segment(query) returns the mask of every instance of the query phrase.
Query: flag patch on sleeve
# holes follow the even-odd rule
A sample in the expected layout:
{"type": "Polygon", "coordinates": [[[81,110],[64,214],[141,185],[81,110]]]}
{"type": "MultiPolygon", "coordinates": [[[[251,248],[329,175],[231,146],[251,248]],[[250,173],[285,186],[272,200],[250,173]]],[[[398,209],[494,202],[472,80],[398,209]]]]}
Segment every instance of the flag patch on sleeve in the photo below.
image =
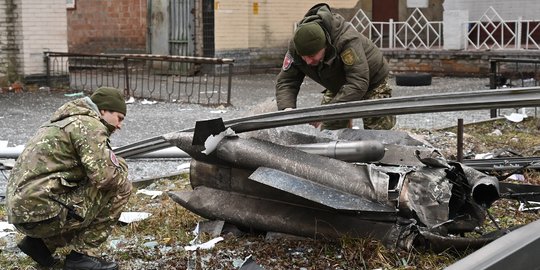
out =
{"type": "Polygon", "coordinates": [[[115,154],[112,150],[109,149],[110,157],[111,162],[117,167],[121,167],[120,166],[119,162],[115,154]]]}
{"type": "Polygon", "coordinates": [[[283,71],[287,71],[291,66],[293,62],[293,59],[291,55],[289,54],[291,53],[287,53],[284,58],[283,64],[282,67],[283,71]]]}

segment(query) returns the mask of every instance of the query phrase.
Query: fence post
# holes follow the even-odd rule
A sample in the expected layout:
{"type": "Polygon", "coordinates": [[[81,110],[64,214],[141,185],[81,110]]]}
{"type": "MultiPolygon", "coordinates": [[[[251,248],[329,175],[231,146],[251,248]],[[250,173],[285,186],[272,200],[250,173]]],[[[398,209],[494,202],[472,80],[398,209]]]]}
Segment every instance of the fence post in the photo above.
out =
{"type": "Polygon", "coordinates": [[[127,97],[131,97],[129,79],[129,74],[128,61],[127,57],[122,57],[124,68],[125,78],[125,82],[124,95],[127,97]]]}
{"type": "Polygon", "coordinates": [[[457,161],[459,162],[463,162],[463,143],[464,127],[464,123],[462,118],[459,118],[458,120],[457,133],[457,161]]]}
{"type": "Polygon", "coordinates": [[[233,70],[232,72],[233,67],[233,63],[229,63],[229,68],[228,81],[227,98],[227,105],[229,105],[231,104],[230,99],[231,101],[231,94],[232,84],[232,80],[233,70]]]}
{"type": "Polygon", "coordinates": [[[521,43],[522,25],[522,17],[519,17],[516,23],[515,30],[516,31],[515,38],[515,49],[520,49],[521,47],[521,43]]]}
{"type": "Polygon", "coordinates": [[[389,49],[393,49],[394,47],[394,23],[393,19],[390,19],[389,22],[389,49]]]}
{"type": "Polygon", "coordinates": [[[49,55],[46,51],[45,54],[44,52],[45,56],[44,58],[46,67],[46,81],[47,87],[51,87],[50,76],[50,60],[49,55]]]}
{"type": "MultiPolygon", "coordinates": [[[[490,59],[490,74],[489,81],[490,89],[496,89],[497,87],[496,81],[497,77],[497,61],[493,60],[495,59],[490,59]]],[[[491,109],[490,112],[490,117],[493,118],[497,117],[497,110],[495,109],[491,109]]]]}

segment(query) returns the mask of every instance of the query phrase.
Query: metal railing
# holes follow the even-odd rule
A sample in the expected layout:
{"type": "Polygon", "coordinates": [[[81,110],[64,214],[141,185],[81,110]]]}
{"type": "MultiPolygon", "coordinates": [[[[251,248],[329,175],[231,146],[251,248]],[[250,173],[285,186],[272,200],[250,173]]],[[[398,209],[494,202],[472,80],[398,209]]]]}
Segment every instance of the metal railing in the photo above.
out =
{"type": "MultiPolygon", "coordinates": [[[[366,14],[360,8],[349,22],[361,33],[372,40],[379,48],[386,49],[427,49],[434,50],[443,49],[443,22],[439,21],[429,21],[417,7],[405,21],[397,22],[393,20],[386,22],[372,22],[366,14]]],[[[478,21],[471,21],[465,22],[468,30],[464,39],[467,45],[466,49],[485,49],[514,50],[519,49],[540,50],[540,21],[528,20],[504,20],[491,6],[481,17],[478,21]]]]}
{"type": "MultiPolygon", "coordinates": [[[[447,93],[402,97],[395,97],[383,99],[357,101],[331,104],[313,107],[303,108],[287,111],[280,111],[233,119],[224,122],[225,126],[239,133],[256,130],[301,124],[317,121],[337,120],[390,115],[459,111],[499,108],[514,108],[518,106],[531,107],[540,105],[540,87],[534,88],[517,88],[468,92],[447,93]]],[[[172,146],[164,134],[114,149],[117,155],[127,158],[164,149],[172,146]]],[[[193,127],[178,132],[194,132],[193,127]]]]}
{"type": "Polygon", "coordinates": [[[493,7],[490,7],[482,16],[478,21],[472,21],[468,22],[467,45],[475,49],[540,49],[540,21],[528,20],[504,20],[493,7]]]}
{"type": "Polygon", "coordinates": [[[430,49],[442,47],[442,22],[430,22],[423,14],[417,7],[405,22],[394,22],[392,19],[387,22],[371,22],[368,16],[360,9],[351,20],[351,24],[361,33],[372,40],[379,48],[387,48],[391,49],[396,48],[430,49]]]}
{"type": "Polygon", "coordinates": [[[57,52],[45,52],[45,57],[48,87],[57,88],[69,88],[73,90],[90,91],[102,86],[108,86],[122,89],[127,97],[161,100],[173,102],[192,103],[211,105],[225,104],[230,105],[233,63],[233,59],[175,56],[145,55],[104,55],[76,54],[57,52]]]}
{"type": "MultiPolygon", "coordinates": [[[[540,59],[510,58],[490,58],[490,89],[514,87],[535,87],[540,85],[540,59]]],[[[497,110],[493,109],[489,112],[492,118],[499,116],[497,110]]]]}
{"type": "Polygon", "coordinates": [[[512,58],[490,58],[490,89],[494,89],[502,87],[507,87],[511,86],[516,87],[531,87],[540,85],[540,59],[512,58]]]}

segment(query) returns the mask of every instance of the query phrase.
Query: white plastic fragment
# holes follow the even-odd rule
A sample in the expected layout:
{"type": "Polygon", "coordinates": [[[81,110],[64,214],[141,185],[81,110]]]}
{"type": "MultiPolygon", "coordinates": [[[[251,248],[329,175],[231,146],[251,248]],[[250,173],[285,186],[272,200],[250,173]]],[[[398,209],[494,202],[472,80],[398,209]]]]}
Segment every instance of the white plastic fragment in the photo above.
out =
{"type": "Polygon", "coordinates": [[[141,189],[137,191],[136,194],[142,194],[146,195],[151,196],[152,199],[156,198],[158,196],[162,195],[163,192],[162,191],[158,191],[143,189],[141,189]]]}
{"type": "Polygon", "coordinates": [[[152,105],[157,103],[157,101],[150,101],[146,99],[145,99],[141,101],[141,104],[146,105],[152,105]]]}
{"type": "Polygon", "coordinates": [[[129,104],[133,104],[135,102],[135,98],[132,96],[128,97],[130,98],[124,103],[129,104]]]}
{"type": "Polygon", "coordinates": [[[194,243],[196,243],[199,239],[199,234],[200,222],[198,222],[196,226],[192,232],[195,236],[195,238],[190,241],[190,245],[194,245],[194,243]]]}
{"type": "Polygon", "coordinates": [[[518,211],[524,212],[525,211],[529,211],[540,210],[540,202],[529,201],[526,203],[520,203],[520,205],[518,209],[518,211]]]}
{"type": "Polygon", "coordinates": [[[228,136],[232,136],[236,135],[234,131],[230,128],[228,128],[224,131],[223,131],[217,135],[210,135],[206,140],[204,144],[205,148],[206,149],[201,152],[208,155],[209,154],[213,152],[219,143],[224,137],[228,136]]]}
{"type": "Polygon", "coordinates": [[[140,221],[145,219],[151,216],[152,215],[151,213],[143,212],[122,212],[120,216],[119,221],[125,223],[130,223],[140,221]]]}
{"type": "Polygon", "coordinates": [[[2,238],[10,234],[12,234],[16,232],[16,227],[15,229],[14,225],[10,224],[7,222],[2,221],[1,223],[0,221],[0,238],[2,238]]]}
{"type": "Polygon", "coordinates": [[[196,245],[184,246],[184,249],[187,251],[193,251],[199,249],[210,249],[214,247],[216,243],[217,243],[221,241],[225,239],[224,238],[220,236],[220,237],[215,238],[208,241],[204,243],[196,245]]]}
{"type": "Polygon", "coordinates": [[[522,174],[513,174],[509,176],[508,179],[509,179],[517,181],[525,181],[525,176],[522,174]]]}
{"type": "Polygon", "coordinates": [[[512,113],[509,115],[504,115],[505,118],[510,121],[515,122],[519,122],[523,121],[524,118],[527,118],[527,116],[526,114],[516,113],[512,113]]]}
{"type": "Polygon", "coordinates": [[[495,154],[487,152],[489,153],[483,153],[477,154],[475,155],[475,159],[489,159],[494,158],[494,155],[495,154]]]}

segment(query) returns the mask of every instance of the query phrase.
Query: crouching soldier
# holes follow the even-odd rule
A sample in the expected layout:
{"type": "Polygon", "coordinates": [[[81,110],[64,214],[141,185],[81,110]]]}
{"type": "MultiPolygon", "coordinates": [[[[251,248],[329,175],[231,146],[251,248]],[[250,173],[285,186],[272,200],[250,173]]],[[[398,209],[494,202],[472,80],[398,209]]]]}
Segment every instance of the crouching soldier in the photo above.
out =
{"type": "Polygon", "coordinates": [[[118,269],[116,262],[110,262],[96,256],[95,249],[107,239],[131,193],[132,186],[127,177],[127,165],[124,159],[115,155],[109,144],[109,137],[115,130],[120,129],[126,113],[126,105],[123,95],[117,89],[104,87],[96,90],[91,96],[78,99],[65,103],[53,114],[49,121],[40,127],[34,137],[29,140],[14,166],[8,181],[6,205],[8,219],[25,237],[18,243],[18,247],[41,266],[54,266],[58,260],[53,254],[58,247],[71,246],[71,251],[65,258],[64,269],[118,269]]]}

